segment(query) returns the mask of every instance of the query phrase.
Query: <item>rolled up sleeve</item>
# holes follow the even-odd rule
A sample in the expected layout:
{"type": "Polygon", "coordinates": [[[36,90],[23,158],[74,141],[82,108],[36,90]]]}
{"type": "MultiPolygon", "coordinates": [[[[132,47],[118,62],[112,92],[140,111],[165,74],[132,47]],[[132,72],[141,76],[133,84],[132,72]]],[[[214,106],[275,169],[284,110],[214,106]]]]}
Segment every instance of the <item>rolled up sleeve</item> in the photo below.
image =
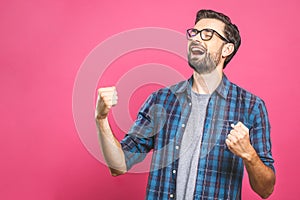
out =
{"type": "Polygon", "coordinates": [[[267,111],[265,105],[263,101],[260,101],[257,107],[257,111],[254,120],[254,125],[252,129],[250,130],[250,134],[251,142],[257,153],[260,158],[265,165],[269,167],[275,172],[274,164],[274,160],[272,154],[272,146],[271,142],[270,129],[271,129],[267,111]]]}

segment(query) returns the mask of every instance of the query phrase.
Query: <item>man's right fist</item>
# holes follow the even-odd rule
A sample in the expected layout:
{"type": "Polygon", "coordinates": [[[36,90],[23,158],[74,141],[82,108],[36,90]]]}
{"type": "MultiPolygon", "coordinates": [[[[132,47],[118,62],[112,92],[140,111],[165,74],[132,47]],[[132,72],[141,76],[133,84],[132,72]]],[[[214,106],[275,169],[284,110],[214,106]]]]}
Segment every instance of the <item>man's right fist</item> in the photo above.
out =
{"type": "Polygon", "coordinates": [[[99,88],[98,91],[98,95],[96,104],[95,117],[97,119],[102,119],[106,118],[112,106],[116,105],[118,100],[116,88],[114,86],[112,87],[99,88]]]}

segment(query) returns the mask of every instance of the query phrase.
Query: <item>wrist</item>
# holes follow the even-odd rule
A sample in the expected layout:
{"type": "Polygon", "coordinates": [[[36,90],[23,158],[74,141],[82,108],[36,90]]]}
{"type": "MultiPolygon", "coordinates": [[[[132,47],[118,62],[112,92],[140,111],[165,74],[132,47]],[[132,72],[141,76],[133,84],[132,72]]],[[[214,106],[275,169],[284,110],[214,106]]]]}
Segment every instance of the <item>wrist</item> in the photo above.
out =
{"type": "Polygon", "coordinates": [[[244,163],[248,163],[251,164],[256,163],[257,159],[259,158],[254,148],[252,146],[248,152],[244,154],[242,158],[244,162],[244,163]]]}
{"type": "Polygon", "coordinates": [[[110,135],[111,133],[110,125],[109,124],[107,116],[106,118],[100,119],[96,119],[96,124],[98,131],[99,134],[102,135],[108,135],[106,134],[110,135]]]}
{"type": "Polygon", "coordinates": [[[104,120],[108,118],[108,113],[104,115],[98,114],[96,112],[95,117],[96,122],[97,121],[100,120],[104,120]]]}
{"type": "Polygon", "coordinates": [[[108,124],[108,117],[106,116],[101,116],[103,117],[99,116],[95,116],[95,122],[97,127],[99,131],[103,131],[104,127],[106,127],[108,124]]]}
{"type": "Polygon", "coordinates": [[[96,116],[95,119],[96,123],[99,124],[104,124],[107,120],[108,122],[108,120],[107,116],[101,116],[103,117],[99,116],[96,116]]]}

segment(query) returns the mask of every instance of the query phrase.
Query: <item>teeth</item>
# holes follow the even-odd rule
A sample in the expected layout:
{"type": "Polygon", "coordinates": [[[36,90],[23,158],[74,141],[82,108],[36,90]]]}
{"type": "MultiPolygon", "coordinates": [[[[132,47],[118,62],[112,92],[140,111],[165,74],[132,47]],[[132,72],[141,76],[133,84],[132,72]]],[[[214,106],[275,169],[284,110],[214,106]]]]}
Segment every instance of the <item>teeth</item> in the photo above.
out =
{"type": "Polygon", "coordinates": [[[205,51],[201,48],[197,47],[193,47],[192,46],[191,51],[196,52],[203,54],[204,52],[205,51]]]}
{"type": "Polygon", "coordinates": [[[192,51],[201,51],[201,49],[197,48],[192,48],[192,51]]]}

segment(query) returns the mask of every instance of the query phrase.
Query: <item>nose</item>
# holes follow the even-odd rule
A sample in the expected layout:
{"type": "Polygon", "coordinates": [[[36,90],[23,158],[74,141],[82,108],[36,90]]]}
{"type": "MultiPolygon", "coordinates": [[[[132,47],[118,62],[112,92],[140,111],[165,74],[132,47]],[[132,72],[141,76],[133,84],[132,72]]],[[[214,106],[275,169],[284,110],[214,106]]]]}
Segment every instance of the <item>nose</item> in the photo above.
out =
{"type": "Polygon", "coordinates": [[[192,43],[197,44],[198,44],[202,43],[202,39],[200,37],[198,33],[197,35],[192,38],[192,43]]]}
{"type": "Polygon", "coordinates": [[[200,36],[200,33],[199,33],[192,38],[193,42],[198,43],[202,42],[202,40],[200,36]]]}

